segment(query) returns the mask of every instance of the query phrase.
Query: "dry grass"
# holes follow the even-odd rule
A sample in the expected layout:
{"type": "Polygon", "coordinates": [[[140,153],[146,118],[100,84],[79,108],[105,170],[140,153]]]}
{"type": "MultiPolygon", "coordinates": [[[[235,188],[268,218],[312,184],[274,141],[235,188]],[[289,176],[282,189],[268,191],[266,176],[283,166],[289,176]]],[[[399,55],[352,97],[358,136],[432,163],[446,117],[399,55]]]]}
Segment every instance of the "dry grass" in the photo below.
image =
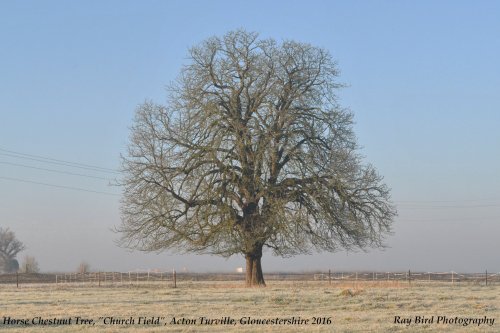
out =
{"type": "Polygon", "coordinates": [[[104,287],[73,285],[23,285],[18,289],[11,285],[0,285],[0,330],[9,333],[36,332],[225,332],[231,329],[238,332],[406,332],[500,332],[500,290],[500,286],[455,285],[440,283],[415,284],[410,287],[405,283],[385,282],[334,283],[330,285],[326,282],[289,282],[271,281],[266,288],[243,288],[241,282],[182,282],[176,290],[164,284],[154,284],[138,286],[118,285],[104,287]],[[395,316],[413,318],[417,316],[443,316],[454,317],[495,318],[495,324],[491,327],[486,325],[465,327],[451,324],[424,324],[407,326],[393,323],[395,316]],[[46,318],[65,318],[79,316],[99,321],[95,326],[29,326],[3,325],[3,317],[32,319],[39,316],[46,318]],[[247,316],[264,319],[298,317],[310,319],[314,317],[331,317],[332,324],[318,325],[243,325],[238,323],[239,319],[247,316]],[[226,316],[236,319],[237,326],[169,325],[173,317],[199,320],[200,316],[219,318],[226,316]],[[119,319],[136,318],[135,325],[104,325],[98,317],[109,317],[119,319]],[[167,325],[138,325],[137,320],[138,316],[151,317],[164,317],[161,321],[167,325]]]}

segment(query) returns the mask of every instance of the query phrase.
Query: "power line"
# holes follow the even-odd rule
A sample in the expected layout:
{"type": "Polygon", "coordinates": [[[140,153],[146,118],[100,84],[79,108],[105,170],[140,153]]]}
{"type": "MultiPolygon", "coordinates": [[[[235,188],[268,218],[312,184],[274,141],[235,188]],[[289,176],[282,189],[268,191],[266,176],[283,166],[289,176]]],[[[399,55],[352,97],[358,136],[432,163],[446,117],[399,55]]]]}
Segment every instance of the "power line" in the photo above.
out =
{"type": "Polygon", "coordinates": [[[120,196],[119,194],[108,192],[98,191],[81,188],[52,184],[34,181],[21,179],[17,178],[4,177],[0,176],[0,180],[1,179],[20,182],[41,185],[58,188],[64,189],[68,189],[78,191],[79,191],[102,194],[114,196],[120,196]]]}
{"type": "Polygon", "coordinates": [[[410,206],[404,205],[398,205],[400,208],[405,209],[414,210],[437,209],[458,208],[477,208],[496,207],[500,207],[500,204],[480,204],[476,205],[434,205],[422,206],[408,205],[410,206]]]}
{"type": "Polygon", "coordinates": [[[102,167],[94,165],[80,163],[46,157],[38,155],[28,154],[18,152],[1,148],[0,147],[0,152],[1,150],[0,155],[2,155],[17,158],[32,160],[44,163],[48,163],[66,166],[85,169],[95,171],[113,173],[119,174],[120,172],[114,169],[102,167]]]}
{"type": "Polygon", "coordinates": [[[5,149],[1,148],[0,149],[0,150],[9,153],[19,155],[32,157],[53,161],[66,163],[70,164],[83,166],[98,169],[116,172],[118,171],[110,168],[109,168],[93,165],[74,162],[58,159],[54,159],[54,158],[37,155],[23,153],[5,149]]]}
{"type": "MultiPolygon", "coordinates": [[[[500,200],[496,199],[490,199],[486,200],[424,200],[402,201],[394,201],[399,208],[414,210],[460,208],[473,208],[496,207],[500,207],[500,200]],[[426,204],[447,203],[475,203],[483,203],[485,204],[467,205],[428,205],[426,204]],[[496,202],[491,204],[487,204],[483,202],[496,202]]],[[[107,173],[120,174],[120,172],[114,169],[102,167],[94,165],[74,162],[37,155],[23,153],[11,150],[0,148],[0,155],[17,158],[58,165],[69,167],[78,168],[96,172],[103,172],[107,173]]],[[[106,180],[111,180],[107,178],[58,170],[26,165],[24,164],[0,161],[0,163],[40,170],[90,178],[106,180]]],[[[0,178],[44,185],[70,189],[79,189],[72,187],[42,183],[33,181],[3,177],[0,178]]],[[[98,193],[109,194],[111,193],[81,189],[79,190],[98,193]]]]}
{"type": "Polygon", "coordinates": [[[60,165],[68,167],[78,168],[97,172],[101,172],[114,173],[118,174],[120,172],[116,171],[109,171],[96,169],[91,167],[87,167],[74,165],[64,162],[58,162],[48,161],[36,158],[31,157],[19,156],[11,154],[5,153],[1,153],[0,151],[0,155],[29,160],[45,163],[60,165]]]}
{"type": "Polygon", "coordinates": [[[397,206],[402,209],[408,209],[412,210],[415,209],[436,209],[459,208],[473,208],[496,207],[500,207],[500,199],[484,199],[480,200],[476,199],[472,199],[470,200],[425,200],[403,201],[395,201],[397,206]]]}
{"type": "Polygon", "coordinates": [[[106,180],[110,181],[112,179],[84,174],[83,174],[68,172],[60,170],[50,169],[32,166],[16,163],[7,162],[3,161],[0,161],[1,164],[5,164],[9,165],[16,166],[33,169],[46,171],[64,174],[84,177],[97,179],[106,180]]]}
{"type": "Polygon", "coordinates": [[[485,202],[500,201],[500,199],[483,199],[479,200],[475,199],[470,199],[472,200],[423,200],[403,201],[394,201],[395,203],[406,204],[417,204],[438,203],[460,203],[465,202],[463,203],[474,202],[485,202]]]}
{"type": "Polygon", "coordinates": [[[461,217],[457,218],[449,217],[425,217],[421,218],[411,217],[410,218],[400,217],[397,218],[398,221],[407,222],[459,222],[463,221],[472,222],[496,222],[500,220],[500,216],[476,216],[472,217],[461,217]]]}

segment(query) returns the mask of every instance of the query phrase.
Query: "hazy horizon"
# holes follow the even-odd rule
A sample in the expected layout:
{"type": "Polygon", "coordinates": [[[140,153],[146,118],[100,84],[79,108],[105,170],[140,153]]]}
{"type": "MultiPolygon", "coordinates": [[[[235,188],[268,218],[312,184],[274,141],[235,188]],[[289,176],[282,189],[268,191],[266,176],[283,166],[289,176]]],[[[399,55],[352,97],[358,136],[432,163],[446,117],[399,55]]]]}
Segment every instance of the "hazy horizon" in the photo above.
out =
{"type": "Polygon", "coordinates": [[[46,1],[0,2],[0,5],[0,169],[0,227],[9,227],[28,248],[17,256],[20,263],[25,255],[35,256],[42,272],[75,271],[82,260],[88,262],[92,270],[125,271],[156,269],[199,272],[233,271],[245,265],[242,255],[227,259],[206,255],[131,252],[116,245],[119,235],[111,231],[120,224],[120,186],[112,185],[119,179],[120,155],[125,153],[136,106],[147,100],[166,103],[165,86],[177,76],[187,60],[187,50],[210,36],[241,28],[278,40],[292,39],[328,49],[338,62],[340,81],[348,85],[339,92],[340,104],[354,113],[356,135],[366,162],[374,165],[392,191],[392,199],[398,210],[391,235],[386,240],[387,250],[369,249],[367,253],[323,253],[282,259],[265,252],[262,260],[263,272],[328,270],[411,271],[500,272],[500,261],[494,255],[500,251],[500,130],[500,75],[499,2],[483,1],[476,3],[444,1],[401,2],[395,1],[366,2],[296,1],[267,3],[263,1],[247,3],[187,1],[181,2],[88,1],[84,2],[46,1]]]}

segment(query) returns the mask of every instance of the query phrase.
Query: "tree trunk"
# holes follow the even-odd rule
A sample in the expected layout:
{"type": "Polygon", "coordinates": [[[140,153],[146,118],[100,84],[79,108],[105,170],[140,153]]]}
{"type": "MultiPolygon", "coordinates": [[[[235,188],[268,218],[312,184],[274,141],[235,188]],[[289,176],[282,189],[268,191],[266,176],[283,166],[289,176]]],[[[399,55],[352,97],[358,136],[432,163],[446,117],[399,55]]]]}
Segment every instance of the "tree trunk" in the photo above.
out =
{"type": "Polygon", "coordinates": [[[261,262],[262,253],[260,250],[260,253],[246,254],[245,259],[246,257],[246,287],[261,287],[265,286],[265,282],[263,276],[261,262]]]}

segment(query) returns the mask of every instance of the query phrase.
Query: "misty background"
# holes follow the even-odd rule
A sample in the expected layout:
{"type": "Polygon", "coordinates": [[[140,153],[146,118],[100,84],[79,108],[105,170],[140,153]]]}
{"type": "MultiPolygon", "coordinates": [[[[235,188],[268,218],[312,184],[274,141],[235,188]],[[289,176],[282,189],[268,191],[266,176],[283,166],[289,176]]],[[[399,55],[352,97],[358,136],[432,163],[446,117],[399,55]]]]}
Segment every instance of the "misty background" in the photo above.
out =
{"type": "Polygon", "coordinates": [[[350,270],[391,271],[395,270],[471,272],[500,271],[499,249],[500,219],[500,101],[497,96],[500,89],[500,3],[493,1],[350,2],[346,1],[255,1],[246,3],[230,1],[152,1],[2,1],[0,8],[0,227],[9,227],[28,248],[17,256],[34,255],[42,271],[74,271],[82,260],[88,262],[92,270],[183,269],[195,272],[231,271],[244,264],[244,257],[236,256],[226,259],[213,256],[181,255],[170,252],[146,253],[119,248],[115,243],[119,236],[111,230],[120,224],[120,186],[111,185],[120,179],[120,155],[125,153],[136,106],[148,99],[160,103],[166,102],[165,86],[177,76],[183,64],[188,63],[187,50],[210,36],[219,35],[241,27],[278,40],[292,39],[328,49],[338,62],[341,72],[340,81],[349,85],[338,92],[341,105],[350,108],[355,114],[355,131],[366,162],[374,165],[390,187],[398,212],[385,250],[370,249],[365,253],[320,253],[284,259],[264,253],[263,271],[350,270]]]}

